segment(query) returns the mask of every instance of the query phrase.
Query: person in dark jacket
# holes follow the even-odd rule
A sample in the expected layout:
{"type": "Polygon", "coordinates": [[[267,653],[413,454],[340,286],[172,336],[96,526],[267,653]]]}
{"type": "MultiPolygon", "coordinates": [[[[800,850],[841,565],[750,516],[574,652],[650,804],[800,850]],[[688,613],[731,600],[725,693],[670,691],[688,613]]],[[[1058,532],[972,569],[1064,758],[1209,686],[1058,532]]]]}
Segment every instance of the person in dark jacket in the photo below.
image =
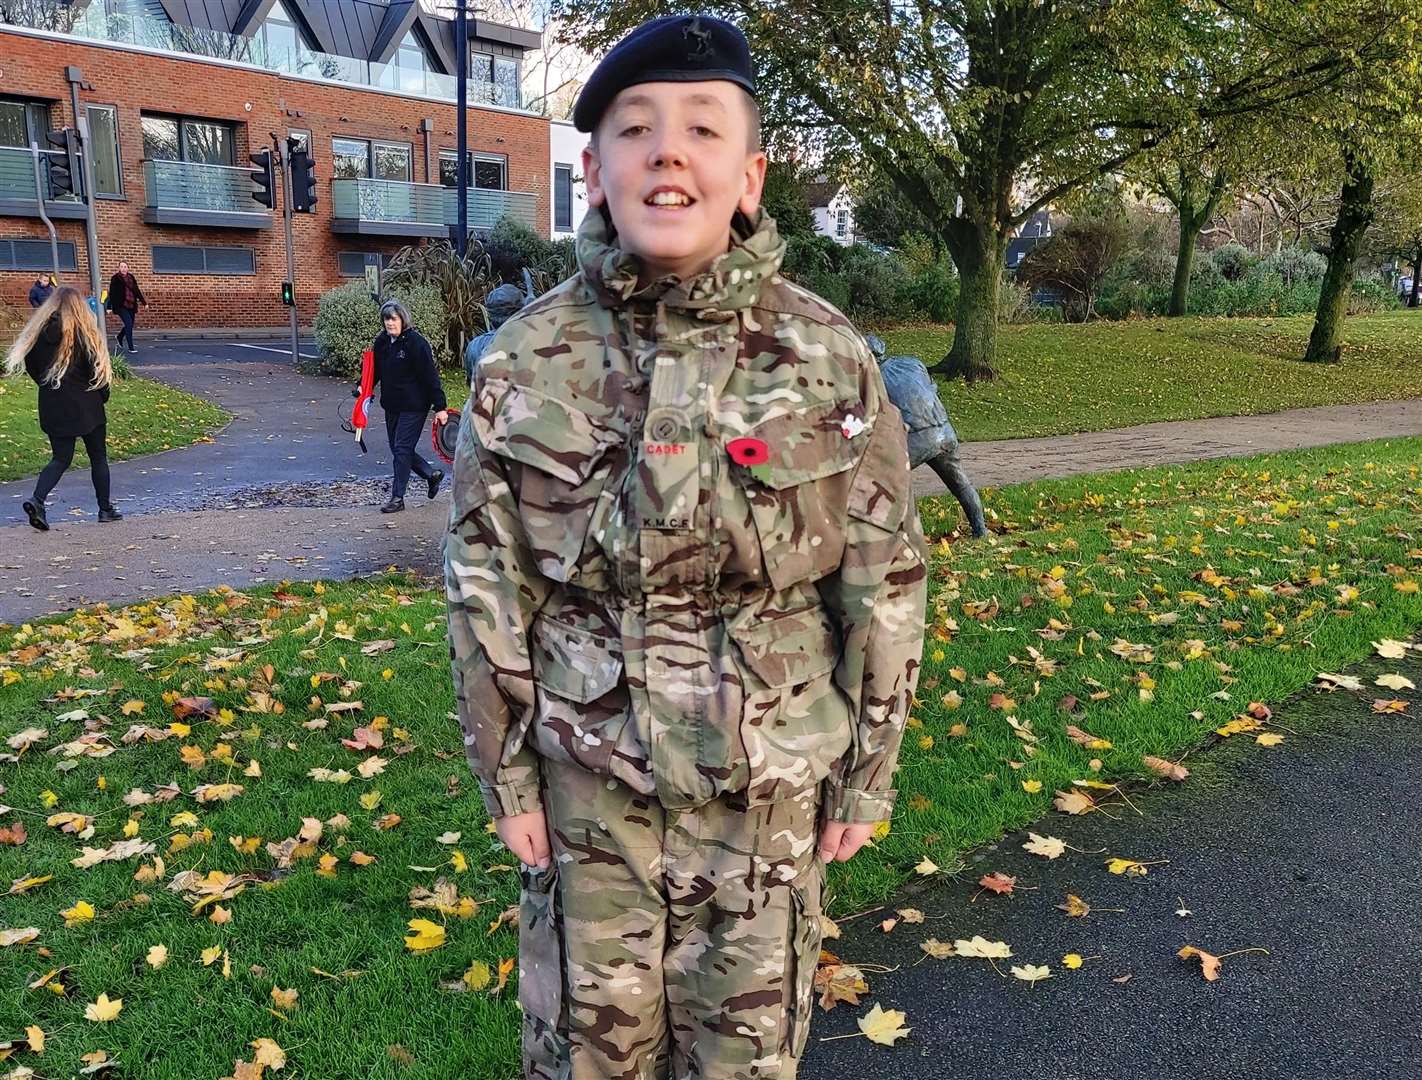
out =
{"type": "Polygon", "coordinates": [[[34,314],[11,346],[5,373],[14,375],[22,366],[39,386],[38,403],[39,425],[51,441],[52,457],[37,477],[33,497],[21,505],[34,529],[48,531],[45,500],[72,462],[76,441],[82,439],[89,458],[100,523],[120,520],[121,515],[110,502],[110,475],[107,461],[105,404],[109,400],[112,371],[105,338],[82,294],[68,286],[58,288],[34,314]]]}
{"type": "Polygon", "coordinates": [[[373,342],[375,382],[381,387],[381,404],[385,414],[387,433],[393,458],[393,480],[390,500],[380,509],[385,514],[404,510],[404,496],[411,471],[427,482],[429,498],[434,499],[445,473],[431,466],[416,450],[430,407],[434,408],[441,423],[448,419],[447,403],[429,342],[411,324],[409,311],[401,302],[391,300],[383,305],[380,312],[384,329],[373,342]]]}
{"type": "Polygon", "coordinates": [[[116,344],[122,349],[125,335],[128,341],[128,353],[136,352],[133,335],[137,312],[140,305],[146,307],[148,302],[126,262],[122,261],[110,282],[106,306],[120,317],[122,325],[116,344]]]}
{"type": "Polygon", "coordinates": [[[31,286],[28,295],[28,302],[32,308],[39,308],[47,301],[56,288],[51,276],[41,274],[31,286]]]}

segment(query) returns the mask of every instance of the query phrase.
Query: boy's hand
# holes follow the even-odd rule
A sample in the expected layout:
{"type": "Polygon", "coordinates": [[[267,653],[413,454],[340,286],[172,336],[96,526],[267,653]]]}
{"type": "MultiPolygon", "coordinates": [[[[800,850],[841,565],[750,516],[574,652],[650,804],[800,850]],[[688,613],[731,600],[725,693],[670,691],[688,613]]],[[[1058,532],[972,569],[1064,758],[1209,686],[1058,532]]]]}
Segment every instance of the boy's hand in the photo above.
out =
{"type": "Polygon", "coordinates": [[[849,824],[834,822],[826,822],[822,827],[819,843],[819,853],[822,860],[827,863],[833,861],[847,861],[855,855],[872,836],[876,826],[872,824],[849,824]]]}
{"type": "Polygon", "coordinates": [[[550,845],[544,812],[540,810],[500,818],[495,821],[497,836],[524,865],[545,869],[550,865],[550,845]]]}

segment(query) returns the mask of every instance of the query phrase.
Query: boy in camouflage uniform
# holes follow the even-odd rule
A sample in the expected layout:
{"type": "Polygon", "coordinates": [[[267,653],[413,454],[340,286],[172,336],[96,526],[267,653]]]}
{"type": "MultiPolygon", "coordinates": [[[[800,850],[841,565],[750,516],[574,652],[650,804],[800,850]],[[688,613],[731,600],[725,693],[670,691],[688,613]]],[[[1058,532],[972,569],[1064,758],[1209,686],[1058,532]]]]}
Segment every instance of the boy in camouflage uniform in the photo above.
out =
{"type": "Polygon", "coordinates": [[[624,39],[587,82],[573,119],[594,138],[583,159],[591,206],[576,241],[581,271],[505,324],[478,365],[459,442],[445,559],[454,681],[468,758],[501,838],[525,865],[520,940],[525,1075],[540,1078],[793,1078],[808,1035],[825,861],[850,858],[893,809],[892,776],[918,673],[925,605],[926,558],[909,482],[905,432],[864,341],[839,311],[777,275],[784,245],[758,205],[764,171],[746,40],[728,22],[689,16],[653,20],[624,39]]]}

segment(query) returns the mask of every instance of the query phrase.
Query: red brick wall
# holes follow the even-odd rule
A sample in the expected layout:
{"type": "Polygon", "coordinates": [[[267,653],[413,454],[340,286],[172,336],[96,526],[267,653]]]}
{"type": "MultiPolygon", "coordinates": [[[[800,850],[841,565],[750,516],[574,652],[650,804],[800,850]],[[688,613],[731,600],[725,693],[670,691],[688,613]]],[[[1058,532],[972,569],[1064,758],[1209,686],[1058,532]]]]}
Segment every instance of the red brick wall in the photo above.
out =
{"type": "MultiPolygon", "coordinates": [[[[258,150],[269,144],[268,131],[311,130],[318,178],[316,214],[294,216],[293,233],[297,257],[296,293],[302,325],[312,322],[319,294],[350,279],[339,277],[336,254],[342,251],[380,251],[392,254],[412,239],[344,235],[331,232],[331,138],[344,136],[411,143],[414,180],[425,182],[422,118],[433,120],[429,141],[430,182],[438,182],[438,151],[455,147],[456,109],[451,105],[192,60],[45,39],[0,31],[0,59],[4,93],[53,100],[52,124],[73,124],[64,66],[77,64],[93,90],[81,90],[81,104],[117,105],[124,199],[97,201],[101,281],[104,286],[122,258],[128,262],[152,305],[139,317],[139,328],[286,326],[287,312],[279,303],[279,287],[285,276],[284,236],[280,215],[274,212],[272,228],[256,230],[145,224],[141,112],[163,112],[230,121],[237,125],[237,163],[246,164],[249,143],[258,150]],[[155,244],[240,246],[255,248],[256,276],[154,275],[150,248],[155,244]]],[[[549,125],[547,119],[480,108],[468,109],[469,150],[507,156],[509,189],[537,195],[537,229],[547,236],[550,213],[549,125]]],[[[79,272],[61,275],[65,282],[89,288],[83,221],[55,221],[60,240],[75,243],[79,272]]],[[[34,272],[0,272],[0,301],[23,305],[34,272]]],[[[0,238],[46,237],[38,218],[0,217],[0,238]]]]}

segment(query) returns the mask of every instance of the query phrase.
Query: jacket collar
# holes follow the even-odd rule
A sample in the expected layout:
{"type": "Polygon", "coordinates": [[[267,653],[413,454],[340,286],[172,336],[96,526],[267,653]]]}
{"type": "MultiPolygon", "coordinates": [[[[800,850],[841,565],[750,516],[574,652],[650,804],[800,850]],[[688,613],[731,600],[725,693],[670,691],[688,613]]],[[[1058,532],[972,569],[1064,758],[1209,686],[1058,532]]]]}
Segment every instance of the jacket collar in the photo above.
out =
{"type": "Polygon", "coordinates": [[[586,214],[577,234],[576,253],[581,271],[603,307],[616,308],[647,301],[681,309],[712,320],[730,318],[756,301],[765,280],[777,272],[786,250],[773,218],[760,209],[752,220],[738,213],[732,224],[733,245],[700,274],[684,282],[672,274],[639,288],[640,257],[620,249],[615,230],[600,207],[586,214]]]}

